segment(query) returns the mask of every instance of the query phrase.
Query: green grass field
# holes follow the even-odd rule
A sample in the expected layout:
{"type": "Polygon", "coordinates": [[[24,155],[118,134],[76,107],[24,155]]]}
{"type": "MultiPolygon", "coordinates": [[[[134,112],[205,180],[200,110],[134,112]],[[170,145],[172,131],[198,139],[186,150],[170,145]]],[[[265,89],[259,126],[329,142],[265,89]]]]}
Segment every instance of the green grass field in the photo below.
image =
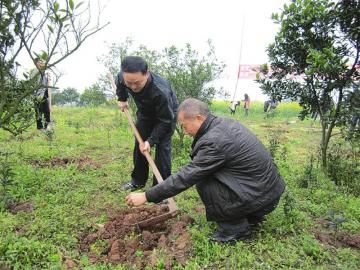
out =
{"type": "MultiPolygon", "coordinates": [[[[129,180],[132,166],[133,135],[124,115],[114,107],[84,108],[54,108],[53,115],[55,122],[54,134],[37,132],[34,125],[28,132],[17,138],[0,130],[0,152],[10,152],[9,162],[14,173],[13,182],[7,193],[15,202],[28,202],[32,209],[14,214],[2,207],[0,211],[0,269],[66,269],[65,259],[70,258],[77,262],[77,269],[129,269],[129,265],[92,264],[87,255],[79,252],[79,236],[94,224],[104,223],[111,214],[127,207],[124,201],[126,193],[118,191],[119,186],[129,180]]],[[[253,242],[240,242],[230,246],[211,243],[206,239],[216,226],[207,222],[203,213],[195,210],[202,205],[194,187],[180,194],[175,199],[181,211],[190,215],[195,221],[188,227],[192,240],[192,250],[185,266],[174,265],[172,269],[359,269],[360,263],[359,238],[360,226],[360,198],[335,185],[321,173],[317,163],[310,164],[310,154],[317,155],[320,138],[320,124],[309,120],[299,121],[297,117],[300,107],[294,103],[282,103],[271,117],[263,117],[262,104],[254,102],[246,119],[241,107],[233,117],[241,122],[256,134],[267,147],[274,152],[277,165],[287,184],[287,189],[278,207],[259,230],[255,232],[253,242]],[[352,241],[357,243],[357,248],[351,245],[352,241]]],[[[188,162],[191,139],[186,137],[184,147],[179,147],[179,139],[176,134],[173,139],[173,172],[188,162]]],[[[226,102],[215,101],[210,108],[215,115],[230,117],[226,102]]],[[[158,264],[146,269],[166,269],[160,257],[158,264]]]]}

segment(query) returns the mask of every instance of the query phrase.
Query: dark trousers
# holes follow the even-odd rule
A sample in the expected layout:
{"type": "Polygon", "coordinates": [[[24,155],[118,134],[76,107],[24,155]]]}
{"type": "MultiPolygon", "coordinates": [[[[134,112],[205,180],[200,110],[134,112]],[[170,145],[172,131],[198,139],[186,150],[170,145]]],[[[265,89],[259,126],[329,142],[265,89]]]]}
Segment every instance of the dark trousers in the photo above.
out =
{"type": "Polygon", "coordinates": [[[36,117],[37,129],[42,129],[47,128],[47,127],[51,120],[50,117],[50,111],[48,99],[44,98],[43,100],[35,102],[35,113],[36,117]],[[43,122],[43,115],[45,119],[45,122],[43,122]]]}
{"type": "Polygon", "coordinates": [[[244,216],[245,217],[238,217],[240,218],[230,222],[218,222],[218,226],[220,230],[224,231],[230,234],[239,233],[239,232],[244,233],[252,231],[250,225],[256,225],[260,223],[265,220],[265,216],[273,211],[277,206],[280,199],[281,198],[277,198],[277,199],[260,209],[244,216]]]}
{"type": "MultiPolygon", "coordinates": [[[[155,163],[161,175],[164,180],[171,175],[171,140],[172,132],[167,135],[156,145],[155,158],[155,163]]],[[[141,186],[145,185],[148,178],[149,172],[149,166],[145,156],[141,152],[139,148],[139,143],[135,139],[135,145],[134,149],[133,156],[134,169],[131,175],[133,184],[141,186]]],[[[154,127],[154,123],[138,119],[136,126],[140,134],[144,141],[150,136],[152,131],[154,127]]],[[[157,184],[157,181],[154,175],[153,180],[153,186],[157,184]]]]}

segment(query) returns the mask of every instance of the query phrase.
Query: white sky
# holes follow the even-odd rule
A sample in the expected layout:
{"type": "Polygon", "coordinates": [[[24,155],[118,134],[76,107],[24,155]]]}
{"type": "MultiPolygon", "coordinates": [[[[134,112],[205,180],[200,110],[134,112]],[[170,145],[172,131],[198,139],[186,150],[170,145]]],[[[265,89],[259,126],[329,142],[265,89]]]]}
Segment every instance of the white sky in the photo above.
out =
{"type": "MultiPolygon", "coordinates": [[[[107,44],[124,41],[126,37],[130,37],[138,44],[144,44],[150,49],[159,49],[172,45],[182,47],[185,43],[189,43],[200,52],[207,47],[206,40],[211,39],[215,47],[215,51],[219,59],[227,65],[223,77],[217,84],[224,87],[231,95],[234,93],[239,59],[243,22],[244,27],[241,64],[261,64],[267,62],[266,47],[273,39],[278,27],[271,21],[271,13],[280,11],[284,3],[290,2],[285,0],[221,0],[144,0],[132,1],[110,0],[100,0],[100,5],[105,5],[105,9],[101,18],[103,22],[110,21],[110,25],[92,37],[76,52],[57,67],[64,73],[58,84],[59,88],[74,87],[82,92],[84,88],[94,83],[100,74],[105,72],[106,68],[97,62],[96,58],[108,51],[107,44]]],[[[240,80],[237,92],[237,99],[247,92],[253,100],[264,100],[257,86],[250,80],[240,80]]],[[[96,0],[89,0],[95,4],[96,0]]]]}

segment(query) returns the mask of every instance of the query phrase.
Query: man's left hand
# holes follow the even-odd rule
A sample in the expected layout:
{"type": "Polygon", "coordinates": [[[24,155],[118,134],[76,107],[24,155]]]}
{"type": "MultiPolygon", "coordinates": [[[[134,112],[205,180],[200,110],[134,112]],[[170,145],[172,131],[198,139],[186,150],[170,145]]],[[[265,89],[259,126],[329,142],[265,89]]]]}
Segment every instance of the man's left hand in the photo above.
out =
{"type": "Polygon", "coordinates": [[[148,201],[147,200],[144,192],[142,193],[130,193],[125,199],[127,204],[131,206],[138,206],[143,204],[148,201]]]}
{"type": "Polygon", "coordinates": [[[151,147],[148,141],[145,141],[143,145],[140,146],[140,150],[143,154],[147,151],[149,154],[151,150],[151,147]]]}

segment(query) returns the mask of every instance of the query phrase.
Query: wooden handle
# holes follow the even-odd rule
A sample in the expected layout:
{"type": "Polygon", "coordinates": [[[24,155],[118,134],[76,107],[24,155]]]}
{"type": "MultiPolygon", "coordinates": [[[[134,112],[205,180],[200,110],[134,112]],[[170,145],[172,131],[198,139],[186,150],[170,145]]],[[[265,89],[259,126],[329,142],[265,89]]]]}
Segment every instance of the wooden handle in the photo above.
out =
{"type": "MultiPolygon", "coordinates": [[[[156,179],[159,183],[163,182],[163,179],[158,169],[149,152],[145,150],[144,154],[154,174],[156,179]]],[[[126,107],[124,111],[124,112],[127,117],[129,123],[134,133],[136,138],[140,145],[141,145],[145,144],[133,121],[129,111],[126,107]]],[[[173,199],[172,198],[168,198],[168,204],[169,210],[170,212],[177,211],[178,209],[173,199]]]]}
{"type": "MultiPolygon", "coordinates": [[[[163,182],[163,179],[149,152],[146,151],[144,154],[154,174],[156,179],[159,183],[163,182]]],[[[144,142],[133,121],[130,113],[128,109],[126,108],[125,107],[124,112],[133,131],[138,142],[142,145],[144,142]]],[[[172,198],[168,198],[168,202],[169,212],[173,212],[178,210],[178,208],[175,203],[175,202],[172,198]]],[[[116,87],[113,76],[109,73],[108,78],[109,76],[110,82],[114,92],[116,93],[116,87]]]]}
{"type": "MultiPolygon", "coordinates": [[[[159,183],[163,182],[163,179],[158,169],[149,152],[145,150],[144,154],[158,182],[159,183]]],[[[144,142],[133,121],[129,111],[126,107],[124,110],[125,115],[127,116],[129,123],[130,124],[132,128],[136,138],[140,145],[143,145],[144,143],[144,142]]]]}

